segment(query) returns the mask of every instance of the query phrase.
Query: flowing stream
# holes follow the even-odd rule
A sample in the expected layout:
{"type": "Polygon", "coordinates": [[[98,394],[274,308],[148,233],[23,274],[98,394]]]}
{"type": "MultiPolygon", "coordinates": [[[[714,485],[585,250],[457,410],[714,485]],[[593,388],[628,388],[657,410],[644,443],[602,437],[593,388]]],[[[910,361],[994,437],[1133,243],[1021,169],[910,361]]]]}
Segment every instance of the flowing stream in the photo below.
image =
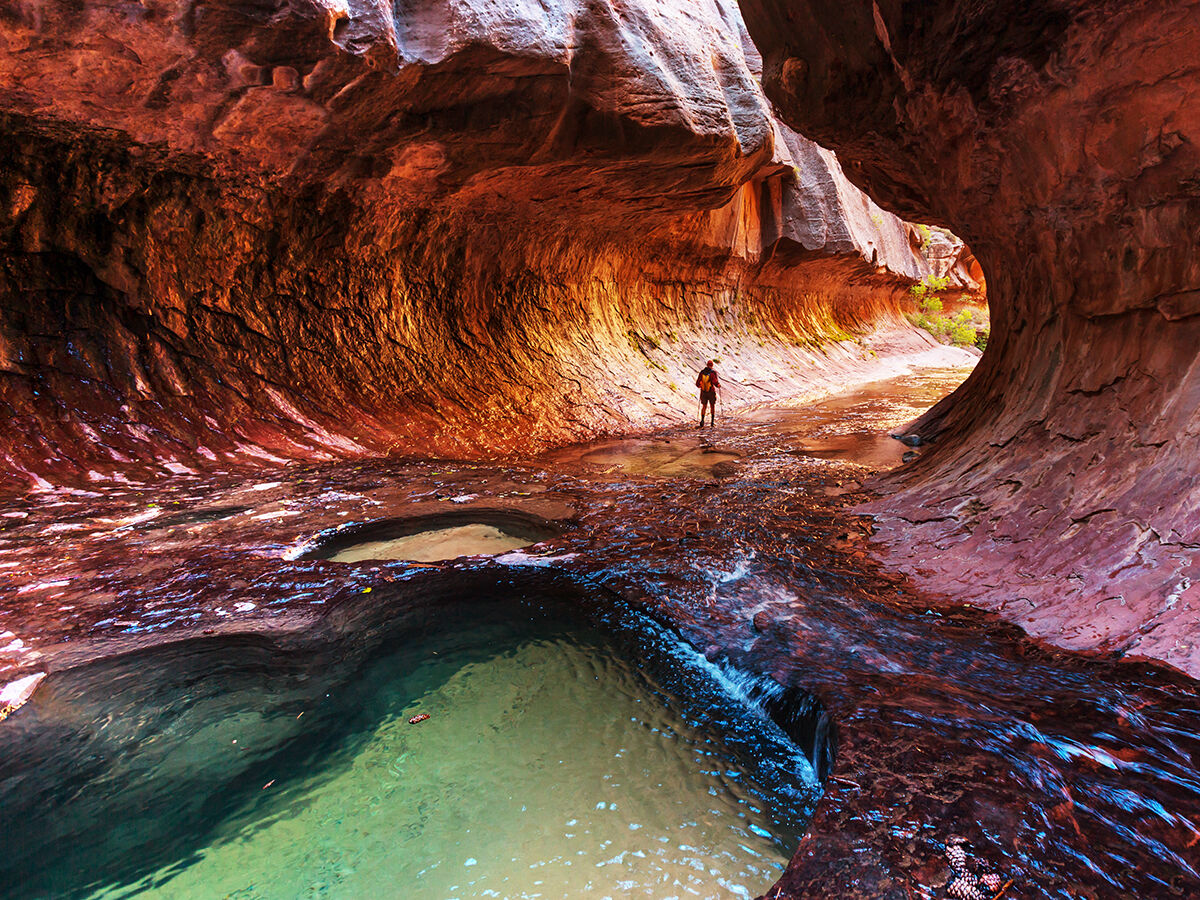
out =
{"type": "Polygon", "coordinates": [[[865,477],[902,461],[909,449],[887,436],[953,387],[966,373],[931,371],[879,384],[818,404],[780,404],[727,412],[713,429],[684,425],[642,438],[565,448],[543,457],[494,463],[376,461],[294,466],[250,478],[236,473],[53,492],[1,505],[0,664],[13,673],[54,670],[29,703],[0,724],[0,785],[8,818],[26,824],[7,841],[1,893],[11,897],[157,895],[171,897],[757,896],[779,877],[809,819],[818,775],[825,793],[803,854],[781,877],[795,895],[816,895],[844,876],[844,898],[951,897],[948,841],[961,836],[977,868],[1001,875],[1009,898],[1200,897],[1200,699],[1195,682],[1150,666],[1076,656],[1035,645],[990,614],[914,594],[902,579],[871,564],[868,525],[853,510],[865,477]],[[458,529],[482,505],[557,525],[520,545],[463,543],[424,552],[425,562],[305,557],[318,535],[348,534],[408,516],[458,529]],[[560,610],[514,630],[477,603],[514,601],[560,610]],[[650,617],[635,627],[574,619],[561,610],[621,606],[650,617]]]}

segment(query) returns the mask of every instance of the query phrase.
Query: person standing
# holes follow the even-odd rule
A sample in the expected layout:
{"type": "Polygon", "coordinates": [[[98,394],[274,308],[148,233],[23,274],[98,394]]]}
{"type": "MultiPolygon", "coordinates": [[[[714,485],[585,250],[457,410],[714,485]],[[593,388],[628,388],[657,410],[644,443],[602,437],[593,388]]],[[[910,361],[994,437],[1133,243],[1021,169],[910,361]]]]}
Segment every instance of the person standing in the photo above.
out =
{"type": "Polygon", "coordinates": [[[715,369],[713,360],[708,360],[705,366],[700,372],[696,381],[696,385],[700,391],[700,426],[703,427],[706,407],[711,409],[710,416],[710,424],[715,426],[715,411],[717,399],[717,393],[720,388],[720,382],[718,374],[715,369]]]}

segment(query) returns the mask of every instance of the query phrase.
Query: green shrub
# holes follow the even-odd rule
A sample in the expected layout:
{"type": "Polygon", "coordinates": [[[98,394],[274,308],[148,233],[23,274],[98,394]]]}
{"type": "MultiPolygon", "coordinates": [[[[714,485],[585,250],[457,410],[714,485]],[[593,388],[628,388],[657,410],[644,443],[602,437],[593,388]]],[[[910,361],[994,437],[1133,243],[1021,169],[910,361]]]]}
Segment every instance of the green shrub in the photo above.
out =
{"type": "Polygon", "coordinates": [[[982,350],[986,347],[989,335],[989,327],[986,314],[982,314],[982,326],[976,325],[976,312],[966,307],[951,316],[943,314],[944,305],[938,293],[947,289],[950,280],[948,276],[941,277],[926,275],[919,284],[910,285],[910,292],[917,303],[918,311],[907,315],[910,322],[928,332],[941,342],[964,346],[976,346],[982,350]]]}
{"type": "Polygon", "coordinates": [[[919,300],[927,295],[933,295],[945,290],[949,287],[950,280],[948,276],[937,277],[931,274],[923,277],[921,281],[915,284],[910,287],[910,293],[919,300]]]}
{"type": "Polygon", "coordinates": [[[949,332],[949,336],[953,344],[961,346],[968,346],[975,345],[977,340],[977,335],[976,330],[973,324],[965,323],[951,324],[949,332]]]}

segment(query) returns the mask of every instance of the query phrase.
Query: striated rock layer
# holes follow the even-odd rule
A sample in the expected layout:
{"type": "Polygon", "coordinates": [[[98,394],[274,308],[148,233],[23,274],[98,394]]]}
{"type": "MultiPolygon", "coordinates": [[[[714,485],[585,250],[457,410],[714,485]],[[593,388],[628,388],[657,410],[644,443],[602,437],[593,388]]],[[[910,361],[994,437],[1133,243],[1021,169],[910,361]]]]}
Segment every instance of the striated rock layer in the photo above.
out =
{"type": "Polygon", "coordinates": [[[1200,225],[1200,76],[1193,49],[1200,43],[1200,4],[1193,2],[865,2],[835,3],[741,0],[747,23],[764,56],[767,90],[792,125],[850,160],[849,175],[897,213],[947,225],[967,241],[985,271],[993,325],[989,350],[965,387],[926,415],[912,430],[937,444],[918,463],[885,486],[895,494],[873,506],[891,560],[925,586],[996,609],[1035,635],[1069,648],[1153,657],[1200,676],[1200,493],[1194,488],[1200,468],[1200,265],[1195,236],[1200,225]]]}
{"type": "Polygon", "coordinates": [[[849,338],[896,325],[903,285],[931,269],[909,244],[903,222],[879,209],[844,177],[834,157],[775,122],[758,82],[759,61],[734,6],[719,2],[409,2],[388,6],[321,0],[286,4],[9,4],[0,28],[0,406],[9,424],[0,446],[7,488],[306,458],[392,453],[473,457],[679,418],[690,413],[696,361],[723,353],[733,401],[827,385],[836,373],[866,367],[873,353],[849,338]]]}

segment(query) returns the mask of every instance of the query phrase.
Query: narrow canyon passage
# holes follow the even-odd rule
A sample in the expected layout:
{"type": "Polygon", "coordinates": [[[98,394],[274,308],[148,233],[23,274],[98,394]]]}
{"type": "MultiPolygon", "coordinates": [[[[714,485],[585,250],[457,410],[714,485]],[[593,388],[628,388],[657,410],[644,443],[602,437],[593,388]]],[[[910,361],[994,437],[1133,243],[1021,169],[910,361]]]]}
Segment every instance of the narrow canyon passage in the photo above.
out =
{"type": "MultiPolygon", "coordinates": [[[[138,832],[98,839],[94,824],[118,816],[123,796],[54,780],[103,730],[105,686],[123,683],[104,668],[74,689],[51,681],[0,732],[9,764],[25,774],[5,781],[5,809],[19,810],[27,825],[11,844],[2,883],[16,897],[22,885],[55,885],[62,896],[110,896],[103,874],[163,897],[210,896],[213,883],[232,896],[269,897],[321,889],[339,896],[378,896],[380,878],[404,876],[409,896],[539,896],[592,896],[613,876],[628,896],[756,896],[818,896],[852,869],[857,886],[839,897],[949,896],[945,843],[959,834],[981,867],[999,874],[1019,896],[1179,896],[1200,890],[1193,852],[1200,815],[1200,697],[1192,681],[1144,667],[1087,660],[1032,644],[1015,629],[967,604],[936,604],[869,561],[870,533],[855,511],[864,478],[911,451],[888,435],[958,383],[966,370],[922,370],[821,402],[730,408],[717,429],[671,428],[631,440],[592,442],[509,463],[348,462],[283,468],[271,478],[177,476],[151,488],[115,488],[5,503],[4,554],[28,579],[21,590],[6,592],[1,622],[25,621],[31,649],[61,672],[154,646],[219,646],[220,640],[252,640],[225,663],[201,662],[172,689],[174,664],[159,656],[118,718],[148,729],[90,776],[101,785],[127,778],[134,798],[174,771],[170,761],[138,764],[138,748],[182,739],[197,752],[187,784],[200,813],[179,815],[166,848],[136,852],[138,832]],[[477,818],[451,819],[452,840],[435,835],[447,804],[421,765],[387,788],[390,772],[421,751],[405,718],[427,712],[475,776],[447,781],[473,797],[469,810],[488,809],[492,745],[537,692],[516,677],[574,659],[565,649],[494,676],[477,668],[474,688],[399,686],[393,721],[354,757],[320,742],[328,717],[380,705],[359,695],[391,683],[345,662],[344,642],[362,649],[432,602],[468,641],[475,614],[454,598],[501,596],[515,591],[610,609],[622,597],[683,636],[691,664],[654,643],[639,665],[685,674],[675,696],[708,696],[685,676],[692,666],[766,678],[802,699],[788,739],[809,759],[787,764],[765,795],[807,819],[805,766],[822,778],[823,799],[789,868],[780,872],[803,829],[764,812],[762,795],[732,821],[761,830],[767,842],[749,869],[718,853],[697,869],[636,841],[647,833],[690,847],[688,835],[654,831],[655,803],[642,812],[615,787],[633,777],[626,771],[584,805],[632,803],[634,831],[586,825],[606,854],[596,859],[578,835],[540,837],[530,858],[508,848],[528,842],[512,821],[491,838],[495,861],[475,856],[477,818]],[[398,517],[430,527],[480,520],[526,531],[526,550],[436,563],[325,560],[348,542],[374,539],[346,524],[398,517]],[[390,862],[371,862],[374,842],[422,823],[390,862]],[[242,710],[239,664],[274,679],[242,710]],[[172,719],[200,697],[222,710],[172,719]],[[543,873],[523,884],[505,854],[543,873]],[[588,874],[557,878],[567,852],[588,874]],[[299,741],[307,756],[301,776],[287,761],[299,741]],[[357,805],[376,812],[343,833],[357,805]],[[38,757],[47,739],[60,743],[54,763],[38,757]],[[422,806],[423,814],[397,812],[390,797],[422,806]],[[310,809],[299,821],[282,809],[310,809]]],[[[585,713],[556,727],[619,760],[629,737],[608,751],[596,732],[620,707],[623,688],[604,698],[558,700],[585,713]]],[[[450,650],[428,627],[408,625],[397,637],[407,656],[389,665],[411,674],[450,650]]],[[[539,716],[513,725],[531,747],[553,746],[539,716]]],[[[688,728],[727,719],[708,704],[688,728]]],[[[748,732],[761,736],[768,720],[750,710],[748,732]]],[[[670,796],[682,803],[690,786],[672,780],[670,796]]],[[[771,753],[752,743],[748,759],[769,762],[771,753]]],[[[167,816],[151,802],[145,829],[167,816]]]]}
{"type": "Polygon", "coordinates": [[[1200,301],[1200,0],[403,0],[17,0],[0,8],[0,805],[7,825],[0,894],[16,898],[418,896],[761,896],[776,900],[1116,900],[1200,895],[1200,301]],[[712,358],[724,381],[716,427],[695,428],[697,369],[712,358]]]}

